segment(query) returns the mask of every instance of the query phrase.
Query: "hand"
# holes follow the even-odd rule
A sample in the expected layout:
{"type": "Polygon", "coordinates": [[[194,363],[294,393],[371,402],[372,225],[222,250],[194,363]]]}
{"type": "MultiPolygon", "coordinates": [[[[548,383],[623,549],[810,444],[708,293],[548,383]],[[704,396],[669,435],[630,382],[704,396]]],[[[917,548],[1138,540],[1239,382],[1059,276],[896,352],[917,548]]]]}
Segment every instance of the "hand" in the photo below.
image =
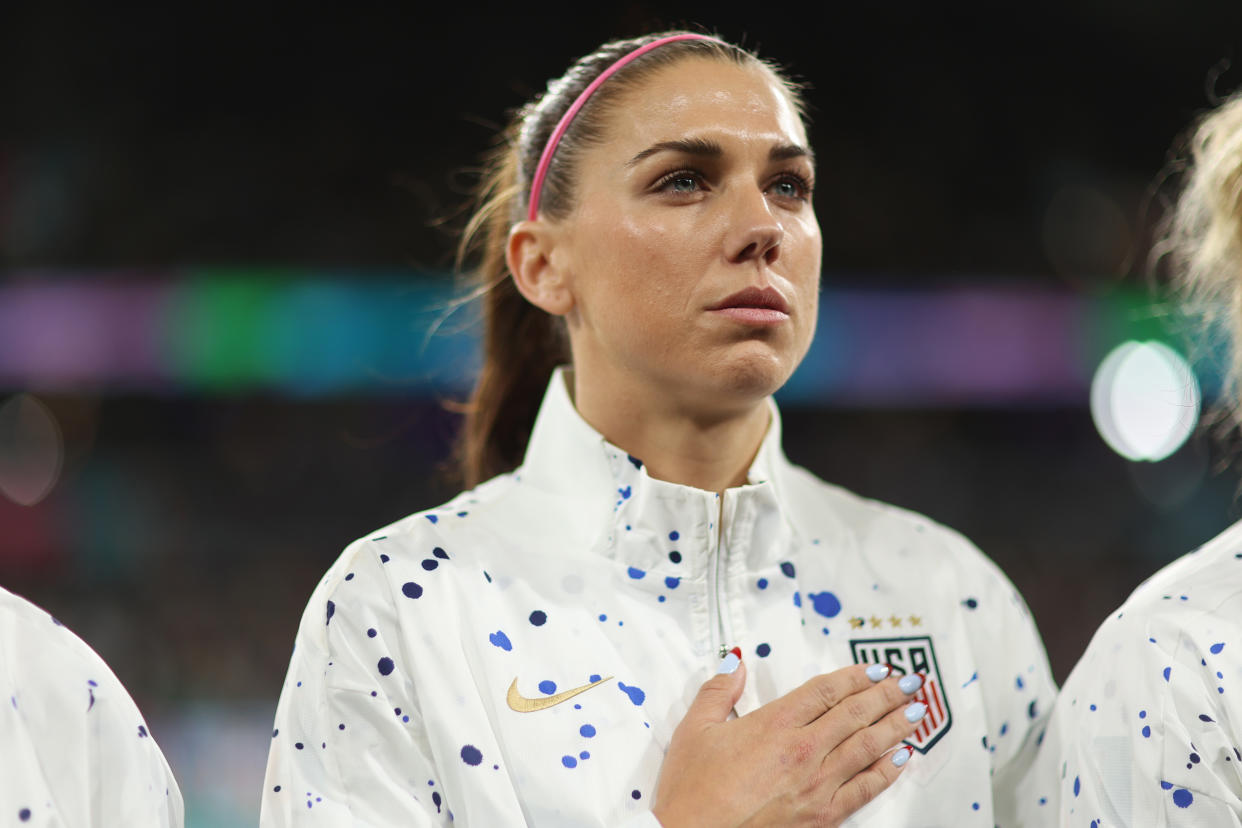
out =
{"type": "Polygon", "coordinates": [[[659,777],[653,812],[664,828],[688,828],[692,826],[810,826],[834,828],[893,783],[911,755],[909,746],[891,749],[913,732],[927,708],[909,700],[923,682],[918,674],[898,680],[885,665],[856,665],[815,677],[790,693],[732,721],[727,719],[745,684],[746,671],[735,651],[722,662],[721,669],[735,668],[708,679],[674,732],[659,777]]]}

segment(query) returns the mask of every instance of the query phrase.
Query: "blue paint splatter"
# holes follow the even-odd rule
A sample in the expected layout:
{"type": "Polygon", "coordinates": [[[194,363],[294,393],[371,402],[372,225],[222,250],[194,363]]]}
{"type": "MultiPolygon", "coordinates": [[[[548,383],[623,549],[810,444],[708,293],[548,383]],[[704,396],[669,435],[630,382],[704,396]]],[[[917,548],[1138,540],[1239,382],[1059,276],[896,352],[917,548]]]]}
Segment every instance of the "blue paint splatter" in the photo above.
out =
{"type": "Polygon", "coordinates": [[[671,562],[675,564],[681,563],[682,559],[682,555],[678,550],[673,550],[669,552],[668,557],[671,562]]]}
{"type": "Polygon", "coordinates": [[[675,530],[670,532],[668,536],[669,540],[674,541],[678,541],[680,536],[678,531],[675,530]]]}
{"type": "Polygon", "coordinates": [[[641,799],[641,792],[636,789],[631,791],[631,795],[632,799],[637,800],[641,799]]]}
{"type": "Polygon", "coordinates": [[[595,736],[597,731],[591,724],[585,724],[580,727],[579,731],[582,736],[586,738],[591,738],[595,736]]]}
{"type": "Polygon", "coordinates": [[[826,591],[824,592],[807,594],[811,600],[814,611],[822,616],[829,618],[837,617],[841,610],[841,604],[838,598],[832,592],[826,591]]]}
{"type": "Polygon", "coordinates": [[[771,648],[769,644],[765,643],[762,643],[756,647],[756,654],[761,657],[766,657],[771,653],[771,648]]]}
{"type": "Polygon", "coordinates": [[[540,610],[535,610],[530,614],[529,619],[530,623],[534,626],[541,626],[545,624],[547,620],[547,616],[545,612],[540,610]]]}
{"type": "Polygon", "coordinates": [[[978,599],[971,597],[968,597],[960,603],[967,608],[973,610],[978,607],[978,599]]]}
{"type": "Polygon", "coordinates": [[[466,744],[461,748],[460,755],[463,761],[467,764],[472,766],[476,766],[480,764],[482,760],[482,752],[473,745],[466,744]]]}
{"type": "Polygon", "coordinates": [[[645,695],[644,691],[637,687],[629,686],[622,682],[618,682],[619,689],[626,694],[634,705],[641,706],[645,701],[645,695]]]}
{"type": "Polygon", "coordinates": [[[780,569],[784,575],[790,578],[795,578],[795,568],[793,562],[782,562],[780,565],[780,569]]]}
{"type": "Polygon", "coordinates": [[[679,586],[680,582],[680,577],[666,577],[664,583],[668,589],[675,589],[679,586]]]}
{"type": "Polygon", "coordinates": [[[1145,725],[1141,732],[1144,738],[1150,738],[1151,734],[1151,729],[1149,725],[1145,725]]]}
{"type": "Polygon", "coordinates": [[[1168,682],[1170,678],[1171,671],[1171,667],[1165,667],[1163,671],[1163,677],[1166,682],[1168,682]]]}
{"type": "Polygon", "coordinates": [[[385,564],[390,561],[390,557],[386,554],[381,553],[380,557],[381,563],[385,564]]]}
{"type": "Polygon", "coordinates": [[[511,641],[503,631],[498,631],[489,636],[489,641],[495,646],[507,651],[512,651],[512,646],[511,641]]]}
{"type": "Polygon", "coordinates": [[[389,657],[383,657],[378,661],[377,668],[381,675],[386,676],[392,673],[395,667],[393,659],[389,657]]]}
{"type": "Polygon", "coordinates": [[[326,620],[325,624],[329,623],[335,612],[335,605],[333,601],[329,600],[326,605],[326,620]]]}
{"type": "Polygon", "coordinates": [[[619,488],[618,491],[621,496],[623,500],[629,499],[632,493],[632,487],[628,486],[624,488],[619,488]]]}
{"type": "Polygon", "coordinates": [[[802,605],[802,601],[800,593],[801,592],[795,591],[793,595],[793,602],[796,607],[800,608],[802,605]]]}
{"type": "Polygon", "coordinates": [[[567,768],[573,768],[577,766],[578,762],[573,756],[566,755],[561,758],[562,764],[567,768]]]}
{"type": "Polygon", "coordinates": [[[423,593],[423,588],[415,582],[406,582],[402,587],[402,592],[407,598],[418,599],[423,593]]]}
{"type": "Polygon", "coordinates": [[[1038,714],[1037,709],[1037,700],[1032,700],[1028,707],[1028,718],[1033,719],[1037,718],[1038,714]]]}
{"type": "Polygon", "coordinates": [[[1074,782],[1073,789],[1073,793],[1075,797],[1078,797],[1080,792],[1080,778],[1076,775],[1074,782]]]}
{"type": "Polygon", "coordinates": [[[601,676],[598,674],[593,674],[589,676],[589,682],[594,683],[601,681],[601,676]]]}
{"type": "Polygon", "coordinates": [[[368,637],[373,638],[377,636],[377,631],[373,628],[368,628],[367,633],[368,637]]]}
{"type": "Polygon", "coordinates": [[[1170,790],[1172,787],[1172,783],[1167,782],[1162,780],[1160,783],[1161,788],[1164,790],[1170,790]]]}
{"type": "Polygon", "coordinates": [[[427,571],[433,571],[438,567],[439,563],[436,559],[426,559],[421,562],[422,568],[427,571]]]}
{"type": "Polygon", "coordinates": [[[432,554],[437,558],[444,560],[450,559],[447,553],[442,547],[436,547],[432,549],[432,554]]]}
{"type": "Polygon", "coordinates": [[[1016,689],[1020,690],[1024,689],[1024,679],[1020,676],[1016,676],[1016,689]]]}
{"type": "Polygon", "coordinates": [[[582,760],[586,760],[590,758],[590,752],[584,750],[579,753],[579,758],[582,760]]]}
{"type": "Polygon", "coordinates": [[[762,590],[767,588],[768,582],[766,578],[758,578],[757,585],[758,589],[762,590]]]}
{"type": "Polygon", "coordinates": [[[973,802],[972,805],[972,810],[978,811],[980,808],[980,804],[977,802],[973,802]]]}
{"type": "Polygon", "coordinates": [[[1223,649],[1225,645],[1223,642],[1213,644],[1210,648],[1210,652],[1213,654],[1219,654],[1223,649]]]}
{"type": "Polygon", "coordinates": [[[627,454],[627,460],[637,469],[641,469],[643,464],[641,460],[637,458],[632,455],[627,454]]]}
{"type": "Polygon", "coordinates": [[[1214,719],[1209,716],[1205,714],[1200,714],[1199,717],[1200,721],[1210,723],[1214,723],[1214,719]]]}
{"type": "Polygon", "coordinates": [[[1193,796],[1190,791],[1183,789],[1177,789],[1172,795],[1173,803],[1178,807],[1184,809],[1189,807],[1193,802],[1193,796]]]}
{"type": "Polygon", "coordinates": [[[628,576],[632,579],[638,580],[644,578],[647,573],[643,570],[635,567],[629,567],[627,571],[628,576]]]}
{"type": "Polygon", "coordinates": [[[552,680],[542,680],[538,686],[539,690],[546,695],[553,695],[556,691],[557,686],[552,680]]]}
{"type": "Polygon", "coordinates": [[[425,515],[426,519],[430,521],[433,525],[438,522],[438,518],[436,515],[432,515],[428,514],[430,515],[425,515]]]}
{"type": "Polygon", "coordinates": [[[970,678],[962,685],[963,690],[964,689],[977,680],[979,675],[975,671],[970,678]]]}

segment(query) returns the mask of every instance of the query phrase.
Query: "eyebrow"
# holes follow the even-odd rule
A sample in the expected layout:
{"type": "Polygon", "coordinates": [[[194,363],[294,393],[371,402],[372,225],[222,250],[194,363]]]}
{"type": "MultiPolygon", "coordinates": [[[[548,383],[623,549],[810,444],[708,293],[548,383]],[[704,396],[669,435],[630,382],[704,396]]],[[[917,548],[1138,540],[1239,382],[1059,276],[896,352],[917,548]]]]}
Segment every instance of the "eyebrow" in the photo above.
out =
{"type": "MultiPolygon", "coordinates": [[[[701,157],[716,158],[725,155],[722,146],[717,142],[700,138],[691,138],[658,142],[638,153],[626,163],[626,167],[633,167],[648,158],[662,152],[671,152],[701,157]]],[[[808,148],[793,144],[781,144],[773,147],[769,153],[769,161],[782,161],[797,158],[805,158],[814,166],[814,155],[808,148]]]]}

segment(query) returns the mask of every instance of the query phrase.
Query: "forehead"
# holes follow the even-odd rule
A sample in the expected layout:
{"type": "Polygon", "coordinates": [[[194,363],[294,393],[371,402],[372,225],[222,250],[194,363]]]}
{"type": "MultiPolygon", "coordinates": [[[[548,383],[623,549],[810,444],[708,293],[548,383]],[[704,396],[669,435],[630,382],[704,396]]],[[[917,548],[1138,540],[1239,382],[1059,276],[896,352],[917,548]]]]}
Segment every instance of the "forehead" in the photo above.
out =
{"type": "Polygon", "coordinates": [[[607,132],[609,139],[620,150],[633,152],[656,142],[678,139],[692,133],[706,137],[733,137],[762,144],[765,152],[773,143],[806,145],[805,128],[782,84],[768,70],[757,64],[739,65],[731,62],[702,58],[686,58],[649,75],[637,86],[626,91],[610,114],[607,132]]]}

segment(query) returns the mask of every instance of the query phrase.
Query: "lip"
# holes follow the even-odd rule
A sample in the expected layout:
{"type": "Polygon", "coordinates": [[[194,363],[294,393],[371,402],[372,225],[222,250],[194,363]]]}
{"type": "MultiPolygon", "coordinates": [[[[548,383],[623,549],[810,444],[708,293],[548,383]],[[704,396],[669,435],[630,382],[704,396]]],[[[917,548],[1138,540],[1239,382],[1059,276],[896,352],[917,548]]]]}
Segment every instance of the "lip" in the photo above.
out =
{"type": "Polygon", "coordinates": [[[748,287],[731,295],[717,304],[708,308],[711,312],[721,314],[739,322],[755,325],[769,325],[781,323],[789,318],[789,305],[781,293],[772,287],[761,288],[748,287]]]}

